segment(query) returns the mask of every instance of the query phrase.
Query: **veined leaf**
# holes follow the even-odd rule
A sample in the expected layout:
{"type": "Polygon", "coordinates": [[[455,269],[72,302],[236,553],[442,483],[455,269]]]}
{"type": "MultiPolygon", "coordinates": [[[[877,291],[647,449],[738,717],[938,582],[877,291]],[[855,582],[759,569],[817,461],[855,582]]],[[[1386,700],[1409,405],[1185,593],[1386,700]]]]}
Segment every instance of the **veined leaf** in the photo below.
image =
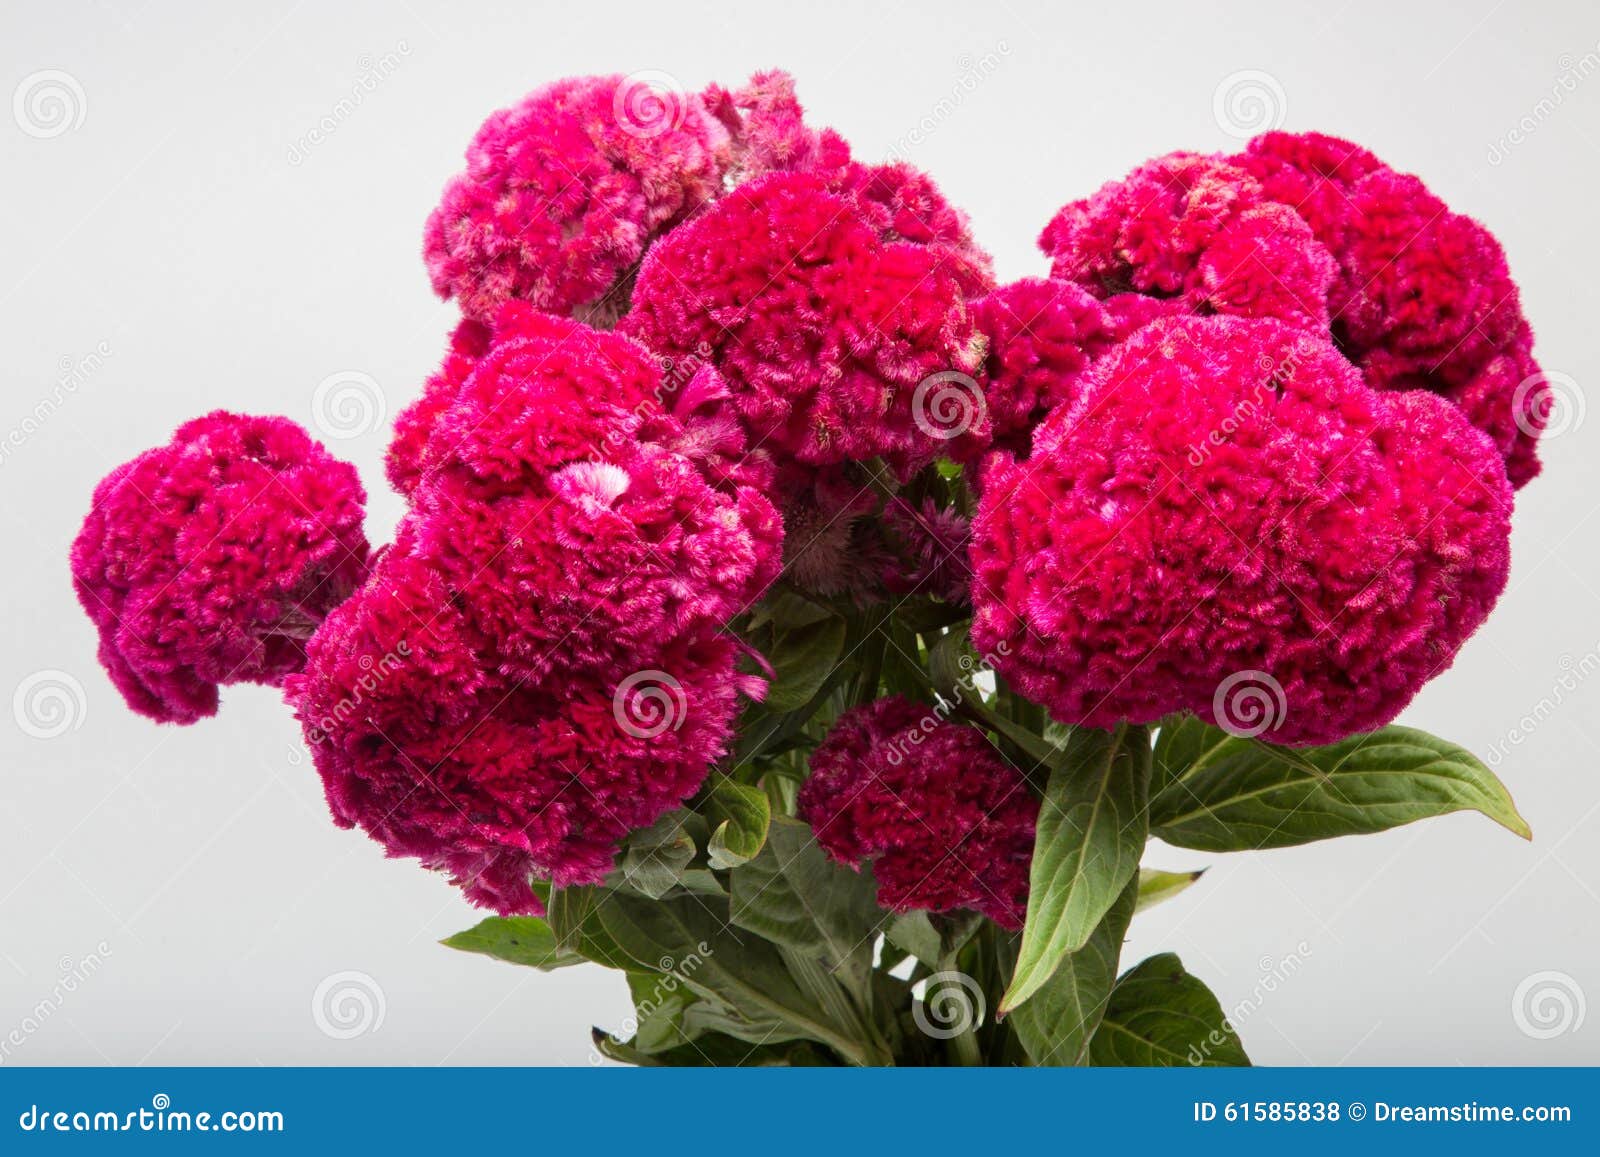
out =
{"type": "Polygon", "coordinates": [[[1098,1066],[1247,1066],[1251,1063],[1215,996],[1204,983],[1186,972],[1177,954],[1167,953],[1151,957],[1122,976],[1114,988],[1103,1019],[1090,1044],[1090,1061],[1098,1066]]]}
{"type": "Polygon", "coordinates": [[[725,779],[713,788],[706,798],[703,810],[713,828],[706,847],[711,868],[730,869],[745,863],[754,858],[766,843],[771,816],[771,806],[767,794],[758,788],[725,779]]]}
{"type": "Polygon", "coordinates": [[[584,962],[584,956],[561,947],[551,926],[543,917],[491,917],[470,928],[441,941],[443,945],[462,951],[482,954],[514,964],[550,971],[584,962]]]}

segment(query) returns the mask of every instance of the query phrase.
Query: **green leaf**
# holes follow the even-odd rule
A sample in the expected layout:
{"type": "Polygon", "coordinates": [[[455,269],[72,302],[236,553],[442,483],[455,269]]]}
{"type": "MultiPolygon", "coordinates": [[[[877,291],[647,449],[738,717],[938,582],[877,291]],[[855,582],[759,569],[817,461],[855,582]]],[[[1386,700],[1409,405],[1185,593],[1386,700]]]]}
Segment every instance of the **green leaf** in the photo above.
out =
{"type": "Polygon", "coordinates": [[[562,949],[609,968],[627,971],[639,967],[615,941],[605,928],[599,916],[600,905],[617,893],[598,887],[571,887],[552,890],[547,901],[547,919],[562,949]]]}
{"type": "Polygon", "coordinates": [[[443,945],[462,951],[486,955],[514,964],[549,971],[584,962],[585,957],[562,948],[548,922],[541,917],[491,917],[470,928],[441,941],[443,945]]]}
{"type": "Polygon", "coordinates": [[[1196,882],[1204,873],[1206,869],[1184,872],[1170,872],[1161,870],[1141,868],[1139,873],[1137,911],[1142,911],[1174,897],[1196,882]]]}
{"type": "Polygon", "coordinates": [[[1036,765],[1047,763],[1059,755],[1058,749],[1039,735],[1007,718],[986,703],[975,679],[987,669],[971,646],[967,629],[953,629],[933,642],[929,650],[928,666],[931,678],[931,690],[945,701],[941,705],[944,715],[957,710],[1007,740],[1036,765]]]}
{"type": "Polygon", "coordinates": [[[847,625],[843,618],[830,616],[817,621],[783,631],[766,653],[775,673],[762,704],[767,712],[779,714],[799,709],[809,702],[839,664],[845,641],[847,625]]]}
{"type": "Polygon", "coordinates": [[[1285,847],[1338,836],[1378,832],[1424,818],[1464,810],[1477,810],[1525,839],[1532,835],[1503,784],[1477,759],[1462,748],[1412,728],[1393,726],[1321,747],[1292,749],[1269,745],[1196,722],[1182,724],[1174,741],[1173,765],[1183,765],[1151,802],[1152,834],[1173,845],[1211,852],[1285,847]]]}
{"type": "Polygon", "coordinates": [[[652,899],[660,899],[678,885],[690,863],[697,854],[696,843],[686,822],[690,814],[679,810],[664,815],[648,828],[636,831],[629,836],[627,846],[620,863],[621,883],[652,899]]]}
{"type": "Polygon", "coordinates": [[[831,969],[848,971],[857,981],[870,969],[873,943],[879,930],[890,918],[875,905],[875,884],[869,872],[856,873],[829,860],[816,843],[809,826],[782,817],[772,819],[766,846],[759,855],[730,875],[731,922],[767,940],[797,951],[813,953],[831,969]]]}
{"type": "Polygon", "coordinates": [[[1090,1044],[1090,1062],[1098,1066],[1247,1066],[1251,1063],[1215,996],[1204,983],[1186,972],[1177,954],[1167,953],[1149,958],[1118,979],[1103,1019],[1090,1044]]]}
{"type": "Polygon", "coordinates": [[[915,957],[931,970],[938,971],[946,968],[949,960],[971,939],[983,922],[979,913],[963,911],[945,914],[915,910],[896,917],[885,932],[891,945],[915,957]]]}
{"type": "Polygon", "coordinates": [[[1050,976],[1008,1018],[1033,1064],[1041,1066],[1068,1066],[1085,1064],[1089,1056],[1090,1044],[1103,1018],[1115,983],[1120,952],[1136,904],[1137,884],[1130,881],[1081,948],[1063,958],[1050,976]]]}
{"type": "Polygon", "coordinates": [[[1049,979],[1063,958],[1084,946],[1135,873],[1147,838],[1147,797],[1152,755],[1147,729],[1124,724],[1109,732],[1086,728],[1075,729],[1065,754],[1050,775],[1038,819],[1025,926],[1014,977],[1001,1002],[1001,1013],[1017,1009],[1049,979]]]}
{"type": "Polygon", "coordinates": [[[766,792],[725,778],[708,793],[702,810],[713,827],[707,847],[710,866],[715,869],[731,869],[749,861],[757,855],[765,844],[771,819],[771,807],[766,792]]]}

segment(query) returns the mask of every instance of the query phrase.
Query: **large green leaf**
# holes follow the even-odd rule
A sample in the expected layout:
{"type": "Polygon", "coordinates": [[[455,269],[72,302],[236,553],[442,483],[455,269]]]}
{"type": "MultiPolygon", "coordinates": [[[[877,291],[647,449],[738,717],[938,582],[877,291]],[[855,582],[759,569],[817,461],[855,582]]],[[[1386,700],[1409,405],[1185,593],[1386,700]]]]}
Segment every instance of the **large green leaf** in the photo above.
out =
{"type": "Polygon", "coordinates": [[[443,945],[462,951],[486,955],[514,964],[549,971],[583,962],[586,957],[561,947],[549,923],[543,917],[491,917],[470,928],[441,941],[443,945]]]}
{"type": "Polygon", "coordinates": [[[1147,797],[1151,765],[1149,732],[1141,726],[1120,725],[1110,732],[1087,728],[1075,729],[1064,755],[1050,774],[1038,820],[1026,921],[1015,973],[1000,1006],[1003,1014],[1019,1007],[1049,979],[1063,958],[1082,947],[1135,874],[1147,837],[1147,797]]]}
{"type": "Polygon", "coordinates": [[[814,622],[782,631],[765,653],[775,672],[762,705],[770,713],[782,713],[796,710],[808,703],[838,665],[844,648],[847,626],[844,618],[829,616],[814,622]]]}
{"type": "Polygon", "coordinates": [[[1506,789],[1486,766],[1464,749],[1413,728],[1393,726],[1321,747],[1290,749],[1240,737],[1195,721],[1174,728],[1173,751],[1162,753],[1176,772],[1150,803],[1152,834],[1173,845],[1214,852],[1284,847],[1337,836],[1377,832],[1429,817],[1462,810],[1477,810],[1525,839],[1531,834],[1506,789]]]}
{"type": "Polygon", "coordinates": [[[707,794],[703,810],[713,828],[706,847],[711,868],[728,869],[746,863],[757,855],[765,844],[771,819],[771,805],[767,794],[759,788],[724,779],[707,794]]]}
{"type": "Polygon", "coordinates": [[[1216,998],[1204,983],[1186,972],[1177,954],[1167,953],[1149,958],[1117,980],[1101,1024],[1090,1043],[1090,1061],[1097,1066],[1248,1066],[1250,1061],[1216,998]]]}
{"type": "Polygon", "coordinates": [[[1083,1065],[1088,1059],[1091,1041],[1103,1018],[1115,983],[1122,944],[1136,904],[1137,882],[1128,882],[1082,948],[1064,957],[1049,977],[1008,1019],[1033,1064],[1043,1066],[1083,1065]]]}
{"type": "Polygon", "coordinates": [[[730,873],[731,922],[772,942],[797,951],[812,953],[830,969],[847,973],[853,984],[871,967],[872,946],[878,932],[891,918],[876,906],[874,880],[869,872],[856,873],[829,860],[818,846],[808,825],[778,816],[771,821],[766,847],[750,862],[730,873]]]}

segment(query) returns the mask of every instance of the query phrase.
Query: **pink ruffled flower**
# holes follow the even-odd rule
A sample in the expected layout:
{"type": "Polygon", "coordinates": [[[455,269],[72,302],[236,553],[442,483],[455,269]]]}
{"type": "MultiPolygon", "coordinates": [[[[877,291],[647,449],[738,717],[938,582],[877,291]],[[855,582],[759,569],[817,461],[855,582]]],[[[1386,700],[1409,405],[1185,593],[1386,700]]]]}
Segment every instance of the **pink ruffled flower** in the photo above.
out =
{"type": "Polygon", "coordinates": [[[93,505],[71,550],[71,569],[78,599],[100,633],[99,659],[132,709],[158,721],[188,724],[217,712],[219,685],[245,682],[276,685],[305,663],[305,641],[330,610],[348,597],[366,575],[368,544],[362,528],[365,496],[353,467],[332,457],[299,426],[283,418],[241,416],[220,410],[182,425],[167,444],[146,452],[109,474],[96,488],[93,505]]]}
{"type": "Polygon", "coordinates": [[[818,842],[833,859],[854,868],[871,861],[881,906],[895,911],[975,909],[1007,928],[1020,928],[1025,913],[1038,804],[1020,773],[1000,757],[977,728],[945,722],[933,709],[895,695],[847,710],[810,758],[811,773],[800,794],[799,813],[814,829],[818,842]]]}
{"type": "Polygon", "coordinates": [[[1153,322],[1096,366],[1079,400],[1053,414],[1036,435],[1033,458],[1021,464],[999,457],[989,470],[974,530],[974,643],[1010,682],[1062,721],[1103,727],[1188,710],[1227,727],[1225,680],[1248,673],[1282,690],[1270,739],[1292,745],[1328,742],[1389,723],[1486,617],[1506,582],[1511,491],[1493,446],[1452,406],[1428,392],[1376,393],[1332,345],[1312,332],[1265,320],[1186,318],[1153,322]]]}
{"type": "Polygon", "coordinates": [[[697,95],[668,91],[631,77],[608,76],[567,79],[541,88],[515,106],[496,112],[483,124],[466,153],[467,169],[451,181],[426,226],[424,253],[433,286],[441,297],[458,299],[465,316],[487,321],[509,300],[523,300],[542,310],[604,322],[626,311],[627,278],[653,240],[719,194],[731,157],[728,131],[697,95]]]}
{"type": "Polygon", "coordinates": [[[703,348],[726,381],[754,440],[780,460],[818,467],[881,456],[903,477],[939,456],[988,438],[982,415],[952,428],[929,402],[929,389],[943,386],[942,374],[968,380],[981,364],[984,342],[963,299],[976,285],[972,265],[944,242],[908,241],[895,207],[913,203],[908,184],[889,179],[884,201],[837,190],[823,173],[775,173],[747,184],[704,214],[680,227],[652,249],[640,271],[632,310],[621,328],[659,353],[677,358],[703,348]]]}

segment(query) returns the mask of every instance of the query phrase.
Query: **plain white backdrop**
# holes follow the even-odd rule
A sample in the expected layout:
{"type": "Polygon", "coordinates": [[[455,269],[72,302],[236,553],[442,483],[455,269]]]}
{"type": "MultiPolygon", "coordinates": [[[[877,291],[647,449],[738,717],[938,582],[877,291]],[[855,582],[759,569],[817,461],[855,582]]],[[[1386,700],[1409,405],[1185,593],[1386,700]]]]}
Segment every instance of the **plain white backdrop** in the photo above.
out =
{"type": "Polygon", "coordinates": [[[0,1063],[589,1063],[589,1026],[619,1026],[629,1007],[621,980],[589,966],[546,976],[451,952],[434,942],[478,919],[448,885],[330,823],[293,719],[268,689],[229,688],[221,716],[190,728],[159,727],[129,713],[94,661],[95,635],[70,592],[65,555],[99,477],[192,416],[219,407],[284,414],[326,431],[370,487],[370,536],[385,539],[401,506],[380,473],[388,423],[437,361],[455,311],[431,296],[419,255],[421,224],[483,116],[548,80],[573,73],[657,71],[692,89],[778,65],[794,72],[814,123],[835,125],[866,159],[896,152],[932,172],[1010,277],[1045,270],[1032,240],[1054,210],[1157,152],[1236,148],[1235,131],[1268,122],[1354,137],[1491,226],[1505,243],[1546,368],[1573,384],[1541,477],[1518,495],[1511,585],[1493,618],[1402,718],[1495,758],[1536,836],[1526,844],[1474,814],[1306,848],[1224,857],[1151,847],[1152,866],[1212,869],[1194,889],[1135,922],[1128,959],[1171,948],[1216,990],[1258,1063],[1600,1063],[1600,943],[1600,413],[1583,420],[1582,390],[1598,381],[1595,189],[1600,173],[1600,12],[1591,3],[1099,4],[1028,3],[609,3],[123,4],[61,1],[7,6],[0,32],[0,88],[15,99],[0,123],[0,578],[5,614],[1,651],[0,820],[0,1043],[0,1063]],[[345,990],[358,1035],[312,1012],[320,991],[345,990]]]}

